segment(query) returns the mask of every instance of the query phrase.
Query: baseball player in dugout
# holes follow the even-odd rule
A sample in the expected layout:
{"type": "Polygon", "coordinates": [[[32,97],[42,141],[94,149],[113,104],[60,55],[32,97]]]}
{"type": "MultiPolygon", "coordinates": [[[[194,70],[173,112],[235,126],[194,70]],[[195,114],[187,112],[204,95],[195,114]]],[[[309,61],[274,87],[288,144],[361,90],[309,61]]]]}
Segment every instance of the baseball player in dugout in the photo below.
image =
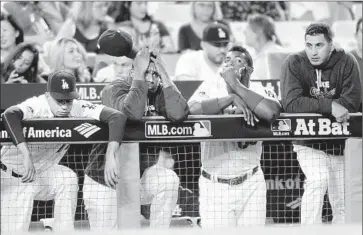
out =
{"type": "MultiPolygon", "coordinates": [[[[349,120],[349,113],[357,112],[361,101],[361,92],[360,76],[357,62],[353,55],[333,46],[333,34],[331,28],[323,23],[312,23],[307,28],[305,34],[305,50],[291,55],[285,61],[282,69],[281,86],[283,110],[288,113],[318,113],[330,118],[334,121],[343,125],[349,120]]],[[[345,218],[344,191],[344,156],[345,140],[306,140],[295,142],[294,147],[300,165],[306,177],[304,187],[301,209],[301,224],[315,224],[322,223],[322,210],[324,195],[328,190],[329,200],[332,207],[333,223],[344,223],[345,218]]]]}
{"type": "MultiPolygon", "coordinates": [[[[255,225],[264,225],[266,218],[266,186],[263,173],[260,167],[260,158],[262,150],[262,141],[254,142],[233,142],[222,141],[218,142],[201,142],[202,173],[199,180],[200,198],[200,206],[201,224],[203,228],[228,227],[255,225]]],[[[250,77],[253,71],[253,61],[248,51],[240,46],[233,46],[228,51],[217,74],[211,77],[206,77],[197,91],[188,102],[191,114],[198,114],[213,115],[226,113],[243,114],[248,125],[255,126],[260,119],[272,121],[279,116],[281,107],[274,92],[263,89],[256,91],[248,89],[250,77]]],[[[226,29],[223,25],[214,24],[206,29],[208,34],[213,36],[226,29]]]]}
{"type": "Polygon", "coordinates": [[[58,164],[69,148],[69,144],[28,144],[24,136],[21,121],[25,119],[36,118],[68,118],[72,117],[85,118],[93,118],[107,124],[109,128],[109,141],[107,145],[106,162],[109,167],[105,173],[107,182],[117,178],[117,170],[115,162],[116,152],[122,140],[127,117],[120,112],[102,105],[95,105],[78,99],[79,95],[76,90],[76,79],[73,74],[65,71],[56,71],[49,76],[46,93],[37,97],[30,98],[19,104],[6,109],[2,116],[5,127],[13,141],[13,145],[5,145],[1,150],[1,232],[10,232],[28,231],[33,207],[33,200],[55,200],[54,211],[54,231],[74,230],[74,219],[77,202],[78,182],[77,175],[71,169],[58,164]]]}
{"type": "MultiPolygon", "coordinates": [[[[127,44],[132,44],[132,40],[128,34],[123,31],[108,30],[99,38],[99,45],[105,53],[115,56],[121,56],[126,55],[134,59],[133,68],[130,72],[130,79],[116,80],[105,86],[102,92],[102,103],[107,106],[123,112],[131,120],[139,122],[144,115],[151,116],[160,115],[173,122],[179,122],[185,120],[190,112],[186,101],[169,77],[162,62],[160,54],[145,47],[138,52],[125,53],[127,44]]],[[[171,154],[166,151],[160,151],[154,165],[147,168],[141,178],[141,205],[151,204],[150,211],[150,227],[157,228],[169,228],[173,210],[175,209],[178,197],[179,178],[173,170],[174,160],[171,154]]],[[[117,208],[115,184],[109,185],[105,184],[102,178],[103,173],[104,157],[101,153],[102,143],[94,148],[95,155],[86,170],[85,183],[83,188],[85,204],[89,217],[91,229],[116,228],[117,208]]]]}

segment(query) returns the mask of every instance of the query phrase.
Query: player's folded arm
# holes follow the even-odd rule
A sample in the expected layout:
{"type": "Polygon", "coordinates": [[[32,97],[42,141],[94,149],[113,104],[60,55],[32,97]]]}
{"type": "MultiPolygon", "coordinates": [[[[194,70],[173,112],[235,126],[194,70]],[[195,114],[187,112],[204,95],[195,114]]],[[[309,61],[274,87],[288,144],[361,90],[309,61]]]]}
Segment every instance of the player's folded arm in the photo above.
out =
{"type": "Polygon", "coordinates": [[[192,115],[212,115],[219,114],[226,108],[232,104],[235,98],[233,93],[229,95],[221,98],[214,98],[206,99],[199,101],[192,101],[188,102],[189,107],[191,116],[192,115]]]}
{"type": "Polygon", "coordinates": [[[302,72],[297,70],[301,65],[298,57],[294,57],[294,55],[290,55],[285,61],[282,67],[281,83],[282,103],[284,112],[291,113],[312,113],[331,114],[331,106],[332,100],[327,98],[311,98],[305,96],[303,90],[302,83],[299,78],[299,73],[302,72]]]}
{"type": "Polygon", "coordinates": [[[2,116],[2,120],[4,124],[5,128],[9,134],[13,143],[16,146],[21,143],[25,142],[25,138],[22,129],[22,121],[24,117],[24,114],[22,110],[17,106],[12,106],[5,110],[5,112],[0,116],[2,116]]]}

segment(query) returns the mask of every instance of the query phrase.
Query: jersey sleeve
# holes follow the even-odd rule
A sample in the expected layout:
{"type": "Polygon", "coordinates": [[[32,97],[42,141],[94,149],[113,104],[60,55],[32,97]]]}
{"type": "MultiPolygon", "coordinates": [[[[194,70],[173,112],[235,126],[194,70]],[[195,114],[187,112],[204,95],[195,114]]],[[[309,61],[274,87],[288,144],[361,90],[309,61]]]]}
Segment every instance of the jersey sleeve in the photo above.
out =
{"type": "Polygon", "coordinates": [[[18,109],[19,107],[23,113],[23,119],[28,119],[38,117],[42,117],[42,113],[41,109],[44,105],[42,103],[41,99],[38,97],[34,97],[30,98],[17,105],[18,109]]]}
{"type": "Polygon", "coordinates": [[[98,104],[94,104],[90,102],[82,100],[75,100],[76,103],[75,103],[73,108],[75,109],[74,111],[74,115],[75,117],[79,117],[92,118],[97,120],[100,121],[100,115],[102,111],[105,106],[103,105],[98,104]]]}

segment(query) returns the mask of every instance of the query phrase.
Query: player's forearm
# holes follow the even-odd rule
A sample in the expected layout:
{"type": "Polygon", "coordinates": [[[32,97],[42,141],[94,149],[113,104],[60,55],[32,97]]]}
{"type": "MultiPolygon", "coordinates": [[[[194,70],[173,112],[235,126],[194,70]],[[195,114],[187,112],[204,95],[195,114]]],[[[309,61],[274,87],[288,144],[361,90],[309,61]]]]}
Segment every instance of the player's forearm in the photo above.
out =
{"type": "Polygon", "coordinates": [[[234,90],[235,94],[242,98],[243,100],[251,111],[255,112],[255,109],[264,98],[263,96],[249,89],[239,82],[235,84],[232,86],[231,84],[231,88],[234,90]]]}
{"type": "Polygon", "coordinates": [[[187,104],[189,104],[190,114],[192,115],[196,115],[200,114],[207,115],[219,114],[220,113],[234,102],[235,96],[234,94],[231,94],[227,96],[222,98],[214,98],[205,100],[198,102],[191,102],[187,104]]]}
{"type": "Polygon", "coordinates": [[[100,115],[100,121],[108,124],[109,130],[109,142],[115,142],[120,143],[122,142],[125,130],[127,118],[125,115],[118,111],[107,107],[105,107],[102,111],[100,115]]]}
{"type": "Polygon", "coordinates": [[[116,141],[110,141],[107,146],[106,157],[106,161],[108,157],[110,157],[114,156],[114,155],[118,149],[120,145],[120,143],[116,141]]]}
{"type": "Polygon", "coordinates": [[[143,116],[145,109],[147,97],[148,90],[148,86],[146,82],[138,80],[134,80],[130,89],[127,94],[118,95],[118,94],[115,95],[117,100],[115,103],[116,104],[114,108],[120,111],[126,115],[130,120],[140,120],[143,116]]]}
{"type": "Polygon", "coordinates": [[[164,99],[165,107],[165,115],[167,119],[173,122],[177,122],[182,121],[186,119],[189,113],[189,107],[186,100],[177,89],[175,86],[170,86],[172,87],[163,88],[163,95],[162,99],[164,99]]]}
{"type": "Polygon", "coordinates": [[[21,109],[15,106],[13,106],[9,108],[2,114],[2,120],[4,124],[5,128],[10,136],[11,139],[15,146],[16,146],[21,143],[25,142],[25,138],[22,129],[22,125],[21,123],[24,115],[21,109]]]}
{"type": "Polygon", "coordinates": [[[19,143],[17,146],[17,148],[21,154],[22,154],[24,158],[30,158],[31,156],[28,146],[26,142],[21,142],[23,143],[19,143]]]}

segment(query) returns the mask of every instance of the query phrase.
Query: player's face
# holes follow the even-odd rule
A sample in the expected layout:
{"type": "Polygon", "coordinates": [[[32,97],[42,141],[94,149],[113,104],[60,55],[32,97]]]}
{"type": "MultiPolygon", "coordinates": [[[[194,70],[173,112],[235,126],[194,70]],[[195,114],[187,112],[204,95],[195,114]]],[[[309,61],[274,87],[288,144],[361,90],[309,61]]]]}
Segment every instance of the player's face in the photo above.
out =
{"type": "Polygon", "coordinates": [[[196,2],[194,5],[194,14],[199,20],[203,22],[207,22],[211,20],[212,19],[212,15],[214,12],[214,2],[196,2]]]}
{"type": "Polygon", "coordinates": [[[77,69],[82,65],[83,59],[80,50],[76,44],[72,42],[67,42],[65,46],[64,57],[64,65],[65,69],[73,69],[71,70],[77,69]]]}
{"type": "Polygon", "coordinates": [[[357,33],[356,32],[356,37],[357,45],[359,50],[362,51],[362,30],[363,24],[361,23],[357,33]]]}
{"type": "Polygon", "coordinates": [[[138,19],[144,19],[147,14],[147,2],[143,2],[133,1],[130,5],[130,14],[134,17],[138,19]]]}
{"type": "Polygon", "coordinates": [[[223,43],[217,44],[217,45],[205,42],[203,42],[202,47],[210,61],[211,61],[216,64],[219,65],[222,63],[225,57],[228,50],[228,43],[223,43]]]}
{"type": "Polygon", "coordinates": [[[20,74],[26,72],[32,64],[34,57],[34,53],[29,50],[26,50],[21,53],[21,54],[14,62],[14,67],[18,74],[19,72],[20,74]]]}
{"type": "Polygon", "coordinates": [[[5,49],[14,46],[16,43],[16,38],[19,34],[19,32],[6,20],[2,20],[1,23],[1,32],[0,36],[1,40],[1,49],[5,49]]]}
{"type": "Polygon", "coordinates": [[[73,106],[73,100],[58,100],[54,99],[51,95],[47,93],[47,98],[49,106],[52,112],[55,117],[69,117],[69,115],[73,106]]]}
{"type": "MultiPolygon", "coordinates": [[[[238,78],[241,79],[241,69],[245,68],[244,69],[245,72],[248,67],[248,66],[247,62],[244,57],[242,53],[238,51],[229,51],[227,55],[223,62],[221,67],[223,68],[228,67],[233,67],[238,75],[238,78]]],[[[246,86],[248,86],[249,81],[240,81],[246,86]]]]}
{"type": "Polygon", "coordinates": [[[156,91],[160,83],[160,76],[156,69],[156,67],[154,63],[150,62],[149,66],[145,74],[145,80],[147,81],[148,85],[148,89],[153,92],[156,91]]]}
{"type": "Polygon", "coordinates": [[[327,41],[323,34],[319,34],[315,35],[306,35],[305,40],[305,51],[310,62],[313,66],[317,66],[320,65],[329,59],[330,54],[332,49],[332,43],[327,41]]]}
{"type": "Polygon", "coordinates": [[[120,57],[113,57],[113,65],[116,78],[120,79],[124,79],[129,77],[130,76],[130,72],[132,68],[132,66],[133,60],[124,56],[120,57]]]}
{"type": "Polygon", "coordinates": [[[98,20],[104,20],[105,16],[107,15],[107,11],[109,7],[109,3],[107,2],[93,2],[92,6],[92,10],[94,18],[98,20]]]}

